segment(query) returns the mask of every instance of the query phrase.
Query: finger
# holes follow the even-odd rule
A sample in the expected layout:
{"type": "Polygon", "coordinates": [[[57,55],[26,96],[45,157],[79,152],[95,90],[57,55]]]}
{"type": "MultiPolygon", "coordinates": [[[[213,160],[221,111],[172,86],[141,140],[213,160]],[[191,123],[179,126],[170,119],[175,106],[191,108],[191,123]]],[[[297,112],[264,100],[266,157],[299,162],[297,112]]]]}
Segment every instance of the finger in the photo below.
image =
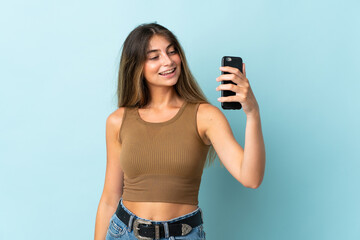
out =
{"type": "Polygon", "coordinates": [[[246,76],[245,63],[243,63],[243,73],[246,78],[246,76]]]}
{"type": "Polygon", "coordinates": [[[216,89],[218,91],[223,90],[227,90],[233,88],[234,88],[234,86],[238,87],[239,88],[245,88],[245,89],[249,88],[249,84],[244,82],[239,82],[241,83],[230,84],[232,83],[224,83],[217,86],[216,89]]]}
{"type": "Polygon", "coordinates": [[[227,72],[235,74],[239,76],[242,76],[243,75],[239,69],[237,68],[232,67],[228,66],[223,66],[225,67],[220,67],[220,70],[224,72],[227,72]]]}
{"type": "Polygon", "coordinates": [[[242,79],[242,78],[234,74],[223,74],[216,78],[216,81],[220,82],[221,81],[231,81],[237,84],[237,85],[241,85],[245,84],[247,80],[246,79],[242,79]]]}
{"type": "Polygon", "coordinates": [[[235,92],[243,91],[241,90],[241,86],[233,84],[222,84],[220,85],[217,87],[216,86],[216,91],[225,90],[229,90],[235,92]]]}
{"type": "Polygon", "coordinates": [[[239,78],[240,77],[234,74],[223,74],[216,78],[217,81],[229,80],[233,81],[239,78]]]}
{"type": "Polygon", "coordinates": [[[239,100],[238,96],[234,95],[231,96],[221,97],[218,98],[218,101],[223,102],[239,102],[239,100]]]}

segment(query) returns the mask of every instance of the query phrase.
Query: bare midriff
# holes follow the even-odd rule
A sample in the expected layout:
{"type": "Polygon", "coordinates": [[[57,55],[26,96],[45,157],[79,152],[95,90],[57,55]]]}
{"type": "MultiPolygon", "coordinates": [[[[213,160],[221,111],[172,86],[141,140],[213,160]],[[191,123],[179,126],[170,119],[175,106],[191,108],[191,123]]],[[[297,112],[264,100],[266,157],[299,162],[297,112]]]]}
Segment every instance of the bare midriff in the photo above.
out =
{"type": "Polygon", "coordinates": [[[123,200],[123,203],[126,208],[139,217],[142,218],[154,221],[167,221],[171,219],[176,218],[180,216],[185,215],[196,210],[199,206],[188,204],[171,203],[161,202],[135,202],[131,201],[123,200]]]}

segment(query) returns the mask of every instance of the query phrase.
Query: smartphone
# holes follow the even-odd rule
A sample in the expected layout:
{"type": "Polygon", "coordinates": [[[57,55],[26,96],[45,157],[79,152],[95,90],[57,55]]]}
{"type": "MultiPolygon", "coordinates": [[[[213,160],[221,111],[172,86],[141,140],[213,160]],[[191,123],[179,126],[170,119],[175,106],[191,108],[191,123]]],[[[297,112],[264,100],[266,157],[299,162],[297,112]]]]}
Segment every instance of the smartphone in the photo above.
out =
{"type": "MultiPolygon", "coordinates": [[[[243,62],[241,57],[227,56],[223,56],[221,62],[221,66],[228,66],[238,68],[242,73],[242,68],[243,62]]],[[[243,108],[242,107],[242,105],[238,102],[221,102],[221,107],[224,109],[231,109],[235,110],[243,108]]],[[[223,97],[235,95],[236,93],[232,91],[228,90],[221,90],[221,96],[223,97]]],[[[222,84],[234,84],[236,85],[237,84],[229,80],[225,80],[227,81],[221,81],[222,84]]],[[[221,74],[229,74],[229,72],[227,72],[221,71],[221,74]]]]}

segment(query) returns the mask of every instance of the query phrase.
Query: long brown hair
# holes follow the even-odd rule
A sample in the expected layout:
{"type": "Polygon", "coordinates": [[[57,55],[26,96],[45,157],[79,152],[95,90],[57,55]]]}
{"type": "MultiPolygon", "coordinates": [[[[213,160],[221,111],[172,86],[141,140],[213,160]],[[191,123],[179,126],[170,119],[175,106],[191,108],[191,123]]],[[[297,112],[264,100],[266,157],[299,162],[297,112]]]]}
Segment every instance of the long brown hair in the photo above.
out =
{"type": "MultiPolygon", "coordinates": [[[[165,27],[156,23],[150,23],[148,24],[141,24],[131,31],[123,44],[118,76],[118,86],[117,90],[118,102],[118,107],[138,107],[140,108],[146,105],[150,99],[150,93],[143,76],[143,67],[146,60],[146,53],[151,37],[158,35],[164,37],[172,44],[179,55],[181,60],[181,72],[178,81],[174,86],[176,93],[187,101],[193,103],[209,103],[209,102],[193,76],[188,66],[186,58],[183,50],[175,35],[165,27]]],[[[216,157],[216,152],[211,144],[207,157],[207,164],[204,166],[210,166],[216,157]]]]}

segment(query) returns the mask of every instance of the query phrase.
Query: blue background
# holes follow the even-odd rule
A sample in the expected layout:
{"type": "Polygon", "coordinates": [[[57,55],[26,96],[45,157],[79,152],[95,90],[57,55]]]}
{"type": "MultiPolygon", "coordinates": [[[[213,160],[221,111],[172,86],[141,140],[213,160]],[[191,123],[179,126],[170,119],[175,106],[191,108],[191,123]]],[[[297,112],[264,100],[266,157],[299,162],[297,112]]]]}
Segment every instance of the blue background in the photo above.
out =
{"type": "MultiPolygon", "coordinates": [[[[219,108],[216,77],[220,75],[219,69],[221,57],[225,55],[241,56],[245,62],[247,75],[260,107],[262,126],[266,148],[266,167],[264,181],[258,189],[245,188],[233,178],[225,168],[221,168],[218,159],[212,167],[205,169],[201,185],[199,199],[205,218],[204,228],[209,240],[222,239],[273,240],[284,239],[360,239],[360,209],[359,205],[360,161],[358,146],[360,142],[359,79],[360,5],[358,1],[167,1],[60,1],[3,1],[0,6],[0,78],[1,82],[0,93],[1,122],[0,127],[0,239],[92,239],[97,208],[103,188],[106,163],[105,134],[105,120],[116,108],[117,71],[120,55],[120,48],[126,37],[137,25],[156,21],[175,33],[185,51],[191,70],[211,103],[219,108]]],[[[244,147],[246,117],[243,111],[222,110],[228,119],[238,142],[244,147]]]]}

